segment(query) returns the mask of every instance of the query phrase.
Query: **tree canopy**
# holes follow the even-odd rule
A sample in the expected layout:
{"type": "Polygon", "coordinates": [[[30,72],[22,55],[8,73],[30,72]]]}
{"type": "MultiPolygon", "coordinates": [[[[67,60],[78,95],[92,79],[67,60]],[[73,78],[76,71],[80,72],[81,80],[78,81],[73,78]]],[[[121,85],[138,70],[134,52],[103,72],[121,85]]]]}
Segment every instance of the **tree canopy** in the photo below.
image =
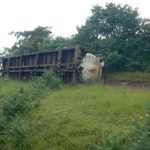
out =
{"type": "Polygon", "coordinates": [[[132,70],[130,71],[139,70],[143,71],[146,70],[150,71],[149,65],[150,63],[150,19],[143,19],[139,17],[138,9],[133,9],[127,5],[121,6],[123,5],[116,5],[112,3],[108,3],[104,8],[98,5],[93,7],[92,11],[92,15],[87,19],[85,25],[77,28],[78,33],[74,37],[74,43],[80,45],[89,49],[105,50],[110,51],[110,55],[109,60],[111,68],[108,68],[116,71],[127,70],[132,70]]]}
{"type": "Polygon", "coordinates": [[[54,38],[52,34],[51,29],[50,27],[42,27],[40,26],[31,31],[15,32],[11,32],[10,34],[15,36],[17,39],[17,40],[14,45],[10,48],[6,48],[5,51],[8,51],[9,55],[27,54],[30,53],[41,51],[54,49],[59,48],[67,47],[69,45],[70,41],[70,39],[69,38],[57,37],[54,38]]]}
{"type": "Polygon", "coordinates": [[[10,53],[17,54],[25,54],[33,52],[40,51],[40,47],[39,45],[44,42],[46,41],[44,40],[50,40],[52,37],[52,33],[49,27],[42,27],[40,26],[36,28],[32,31],[16,32],[11,32],[10,34],[15,36],[17,39],[17,41],[12,47],[9,51],[10,53]]]}
{"type": "Polygon", "coordinates": [[[50,27],[40,27],[40,26],[36,28],[32,31],[16,32],[12,32],[11,35],[14,35],[17,39],[16,43],[9,49],[7,47],[6,51],[10,54],[14,55],[21,54],[25,54],[33,52],[48,50],[59,48],[67,47],[75,45],[78,45],[87,49],[91,50],[110,51],[109,60],[109,70],[112,71],[146,71],[150,72],[150,19],[144,19],[139,16],[138,9],[133,9],[128,5],[117,5],[113,3],[109,3],[104,7],[97,5],[92,8],[92,15],[86,20],[85,24],[80,27],[77,27],[77,34],[73,35],[72,38],[57,37],[53,37],[50,27]]]}

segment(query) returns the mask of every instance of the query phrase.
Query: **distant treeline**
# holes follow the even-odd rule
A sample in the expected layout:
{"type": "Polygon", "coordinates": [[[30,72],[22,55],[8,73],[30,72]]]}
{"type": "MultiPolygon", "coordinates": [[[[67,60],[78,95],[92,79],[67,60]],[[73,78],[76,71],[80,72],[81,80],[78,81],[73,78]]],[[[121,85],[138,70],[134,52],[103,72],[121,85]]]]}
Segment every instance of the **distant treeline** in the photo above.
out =
{"type": "Polygon", "coordinates": [[[11,32],[10,34],[15,36],[17,39],[15,44],[10,48],[6,48],[3,55],[12,55],[25,54],[33,52],[48,50],[57,48],[61,48],[73,46],[77,45],[85,48],[91,50],[110,51],[109,60],[109,71],[113,72],[122,71],[139,71],[150,72],[150,19],[140,18],[139,14],[137,9],[134,9],[127,5],[121,6],[123,5],[117,5],[113,3],[109,3],[104,7],[97,5],[92,8],[92,15],[86,20],[85,25],[76,28],[78,33],[69,38],[59,37],[53,37],[50,27],[43,27],[39,26],[32,31],[16,32],[11,32]]]}

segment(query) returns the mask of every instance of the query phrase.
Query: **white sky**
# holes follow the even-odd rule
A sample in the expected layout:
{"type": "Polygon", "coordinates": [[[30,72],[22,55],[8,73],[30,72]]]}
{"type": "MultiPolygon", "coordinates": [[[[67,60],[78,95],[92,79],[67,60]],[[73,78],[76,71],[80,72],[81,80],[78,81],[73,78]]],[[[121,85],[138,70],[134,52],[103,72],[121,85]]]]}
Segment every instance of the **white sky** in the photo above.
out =
{"type": "Polygon", "coordinates": [[[13,31],[17,31],[32,30],[39,26],[51,26],[52,28],[53,35],[58,36],[68,37],[76,33],[76,26],[79,25],[79,26],[84,24],[86,20],[87,17],[91,15],[91,10],[92,6],[98,4],[104,7],[106,3],[111,2],[118,4],[128,4],[134,8],[137,7],[139,8],[139,12],[142,17],[150,18],[150,1],[148,0],[0,0],[0,50],[1,52],[3,47],[9,47],[13,45],[14,41],[14,37],[7,34],[13,31]]]}

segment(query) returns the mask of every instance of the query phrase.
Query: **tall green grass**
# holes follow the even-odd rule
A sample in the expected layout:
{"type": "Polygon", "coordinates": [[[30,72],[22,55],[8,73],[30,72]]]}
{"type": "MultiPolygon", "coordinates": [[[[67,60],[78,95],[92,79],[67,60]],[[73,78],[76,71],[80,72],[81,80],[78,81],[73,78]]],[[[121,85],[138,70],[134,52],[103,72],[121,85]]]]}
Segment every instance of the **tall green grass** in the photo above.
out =
{"type": "Polygon", "coordinates": [[[118,149],[122,150],[127,148],[126,146],[131,143],[134,138],[134,133],[135,129],[134,122],[138,117],[144,123],[146,111],[145,108],[147,104],[150,99],[150,95],[148,92],[144,91],[131,90],[122,88],[114,88],[97,84],[92,85],[77,85],[73,87],[66,87],[59,91],[51,92],[43,99],[41,108],[37,111],[32,113],[31,115],[33,119],[32,122],[33,128],[37,127],[33,132],[29,133],[28,138],[27,138],[33,150],[51,149],[62,150],[75,150],[96,149],[97,144],[98,148],[109,149],[116,142],[118,146],[118,149]]]}
{"type": "MultiPolygon", "coordinates": [[[[78,84],[73,86],[67,85],[63,87],[59,90],[51,90],[47,91],[46,95],[41,99],[40,106],[36,109],[31,110],[30,112],[21,116],[16,116],[12,122],[5,128],[8,129],[7,133],[10,139],[5,144],[7,149],[12,149],[25,150],[29,149],[32,150],[101,150],[99,149],[106,150],[124,150],[129,149],[128,145],[132,145],[135,140],[136,133],[136,128],[135,124],[138,119],[141,125],[145,123],[147,113],[146,109],[147,105],[150,100],[150,94],[148,90],[135,90],[130,88],[124,87],[112,87],[106,86],[98,83],[96,84],[78,84]]],[[[27,88],[33,83],[27,83],[16,81],[11,81],[7,82],[3,82],[1,88],[0,94],[6,95],[10,92],[15,91],[21,85],[27,88]]]]}

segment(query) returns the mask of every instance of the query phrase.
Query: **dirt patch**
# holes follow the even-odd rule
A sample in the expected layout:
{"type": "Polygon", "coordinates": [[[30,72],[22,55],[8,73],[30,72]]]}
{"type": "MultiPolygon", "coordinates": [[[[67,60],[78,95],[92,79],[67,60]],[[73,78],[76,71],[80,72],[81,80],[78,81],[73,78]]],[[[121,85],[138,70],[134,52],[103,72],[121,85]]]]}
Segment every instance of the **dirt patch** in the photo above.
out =
{"type": "Polygon", "coordinates": [[[104,83],[108,85],[117,86],[121,86],[119,87],[124,86],[137,89],[149,89],[150,91],[150,81],[121,81],[109,80],[107,79],[104,83]]]}

